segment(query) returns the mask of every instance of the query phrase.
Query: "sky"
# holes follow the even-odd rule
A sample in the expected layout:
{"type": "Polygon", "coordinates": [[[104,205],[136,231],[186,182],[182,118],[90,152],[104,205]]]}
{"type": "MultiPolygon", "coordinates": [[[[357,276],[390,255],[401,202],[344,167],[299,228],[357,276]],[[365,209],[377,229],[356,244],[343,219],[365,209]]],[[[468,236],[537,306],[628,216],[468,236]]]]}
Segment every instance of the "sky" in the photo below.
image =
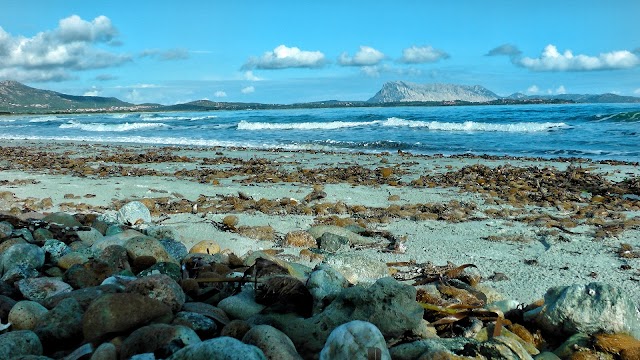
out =
{"type": "Polygon", "coordinates": [[[76,95],[117,97],[127,102],[173,104],[203,99],[231,102],[291,103],[330,100],[366,100],[374,95],[385,82],[398,80],[417,83],[448,83],[483,86],[503,97],[519,91],[526,94],[599,93],[640,96],[640,1],[632,0],[531,0],[437,1],[385,0],[353,1],[225,0],[152,1],[132,0],[2,0],[0,15],[0,79],[17,80],[30,86],[76,95]]]}

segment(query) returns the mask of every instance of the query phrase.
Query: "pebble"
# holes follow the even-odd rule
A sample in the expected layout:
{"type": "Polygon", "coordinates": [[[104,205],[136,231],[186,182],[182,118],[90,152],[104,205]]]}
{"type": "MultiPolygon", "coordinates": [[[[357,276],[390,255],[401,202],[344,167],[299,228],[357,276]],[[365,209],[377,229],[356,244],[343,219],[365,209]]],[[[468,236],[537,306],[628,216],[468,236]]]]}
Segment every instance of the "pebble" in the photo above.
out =
{"type": "Polygon", "coordinates": [[[335,253],[327,256],[323,262],[333,268],[340,273],[352,284],[356,284],[360,282],[372,282],[378,279],[389,275],[388,268],[384,262],[371,258],[365,255],[350,253],[335,253]]]}
{"type": "Polygon", "coordinates": [[[185,295],[178,283],[169,276],[162,274],[153,274],[151,275],[135,279],[127,284],[124,291],[128,293],[136,293],[159,301],[167,305],[174,313],[179,311],[185,302],[185,295]]]}
{"type": "Polygon", "coordinates": [[[142,223],[151,223],[152,221],[150,212],[148,208],[142,203],[138,201],[133,201],[124,205],[118,210],[117,215],[117,220],[120,224],[129,225],[136,225],[142,223]]]}
{"type": "Polygon", "coordinates": [[[212,240],[202,240],[191,247],[188,253],[196,253],[207,254],[212,255],[220,252],[221,250],[220,245],[216,242],[212,240]]]}
{"type": "Polygon", "coordinates": [[[14,330],[33,330],[36,326],[41,318],[49,311],[44,306],[37,302],[28,300],[24,300],[16,303],[8,314],[8,321],[11,323],[14,330]]]}
{"type": "Polygon", "coordinates": [[[33,331],[27,330],[18,330],[2,334],[0,334],[0,354],[6,359],[10,359],[21,356],[34,355],[38,356],[43,354],[43,348],[39,338],[33,331]]]}
{"type": "Polygon", "coordinates": [[[201,341],[197,334],[191,329],[187,327],[178,325],[155,324],[144,326],[134,331],[125,339],[120,348],[120,359],[128,359],[137,354],[152,353],[160,358],[165,358],[170,356],[179,350],[192,344],[200,343],[201,341]]]}
{"type": "Polygon", "coordinates": [[[25,244],[16,244],[10,247],[2,253],[2,266],[3,272],[7,272],[10,269],[19,264],[24,264],[32,268],[37,269],[41,268],[44,264],[45,260],[45,251],[37,245],[24,243],[25,244]]]}
{"type": "Polygon", "coordinates": [[[80,227],[83,225],[71,215],[66,213],[60,212],[55,212],[45,216],[42,220],[50,223],[54,223],[62,226],[71,228],[76,227],[80,227]]]}
{"type": "Polygon", "coordinates": [[[354,320],[339,326],[332,331],[327,340],[320,354],[319,360],[344,359],[369,358],[390,360],[391,358],[384,337],[378,328],[374,325],[365,321],[354,320]]]}
{"type": "Polygon", "coordinates": [[[297,353],[294,343],[283,332],[269,325],[256,325],[247,332],[242,339],[242,342],[246,344],[253,345],[261,349],[264,354],[268,359],[291,360],[302,360],[302,357],[297,353]]]}
{"type": "Polygon", "coordinates": [[[72,291],[73,289],[70,285],[59,279],[53,278],[39,277],[41,278],[34,278],[24,279],[16,282],[16,286],[18,289],[26,299],[41,302],[50,297],[59,294],[72,291]]]}
{"type": "Polygon", "coordinates": [[[266,360],[264,353],[258,348],[252,345],[245,344],[239,340],[229,337],[220,337],[208,340],[188,346],[178,351],[166,359],[168,360],[209,360],[214,359],[237,360],[266,360]]]}

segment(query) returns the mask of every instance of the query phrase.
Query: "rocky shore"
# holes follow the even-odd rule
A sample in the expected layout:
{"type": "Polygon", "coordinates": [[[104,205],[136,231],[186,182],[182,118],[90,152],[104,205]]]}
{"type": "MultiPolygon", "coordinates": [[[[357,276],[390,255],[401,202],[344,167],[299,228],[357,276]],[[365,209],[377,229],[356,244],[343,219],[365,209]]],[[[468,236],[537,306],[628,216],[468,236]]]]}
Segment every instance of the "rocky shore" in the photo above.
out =
{"type": "Polygon", "coordinates": [[[636,164],[558,160],[469,157],[422,157],[409,154],[329,154],[309,152],[259,152],[247,150],[145,147],[16,142],[0,145],[0,321],[0,353],[7,359],[425,359],[597,359],[640,359],[640,318],[638,308],[640,249],[640,186],[636,164]]]}

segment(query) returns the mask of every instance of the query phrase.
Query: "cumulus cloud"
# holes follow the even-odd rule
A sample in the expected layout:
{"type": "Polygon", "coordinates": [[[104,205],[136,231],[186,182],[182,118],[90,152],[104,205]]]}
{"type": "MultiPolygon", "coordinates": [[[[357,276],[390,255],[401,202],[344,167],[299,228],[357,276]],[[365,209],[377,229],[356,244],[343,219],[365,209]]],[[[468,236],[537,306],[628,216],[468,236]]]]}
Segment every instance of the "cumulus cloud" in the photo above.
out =
{"type": "Polygon", "coordinates": [[[566,94],[567,92],[565,87],[563,86],[565,85],[560,85],[555,91],[556,94],[566,94]]]}
{"type": "Polygon", "coordinates": [[[91,90],[88,90],[84,92],[83,96],[99,96],[101,92],[100,89],[96,88],[97,87],[92,87],[91,90]]]}
{"type": "Polygon", "coordinates": [[[533,71],[586,71],[609,70],[626,69],[635,67],[640,65],[640,56],[631,51],[623,50],[601,53],[596,56],[586,55],[582,54],[574,55],[571,50],[566,50],[561,53],[555,45],[549,44],[545,48],[540,56],[536,58],[528,57],[522,57],[520,52],[515,46],[509,45],[503,45],[490,51],[487,55],[506,55],[511,57],[511,61],[515,64],[533,71]]]}
{"type": "Polygon", "coordinates": [[[241,93],[246,94],[250,94],[255,92],[255,87],[253,86],[248,86],[241,89],[241,93]]]}
{"type": "Polygon", "coordinates": [[[537,85],[532,85],[525,91],[530,94],[535,94],[539,92],[540,90],[537,85]]]}
{"type": "Polygon", "coordinates": [[[446,59],[450,57],[447,53],[441,50],[433,48],[432,46],[413,46],[403,50],[403,55],[399,62],[408,64],[431,63],[437,62],[442,59],[446,59]]]}
{"type": "Polygon", "coordinates": [[[227,95],[228,94],[224,91],[216,91],[214,94],[215,97],[218,98],[226,97],[227,95]]]}
{"type": "Polygon", "coordinates": [[[632,93],[639,95],[640,95],[640,88],[639,88],[633,91],[635,92],[632,93]]]}
{"type": "Polygon", "coordinates": [[[185,49],[181,48],[176,48],[174,49],[163,50],[157,49],[147,49],[143,51],[140,55],[140,57],[150,57],[157,58],[164,61],[179,60],[189,59],[189,51],[185,49]]]}
{"type": "Polygon", "coordinates": [[[518,60],[518,64],[531,70],[538,71],[581,71],[602,70],[625,69],[634,67],[640,65],[640,58],[635,54],[628,50],[614,51],[593,56],[579,54],[575,56],[569,49],[560,54],[556,46],[550,44],[546,46],[540,57],[536,58],[525,57],[518,60]]]}
{"type": "Polygon", "coordinates": [[[338,64],[345,66],[371,66],[379,64],[386,56],[380,51],[368,46],[360,46],[359,51],[352,57],[347,53],[342,53],[338,59],[338,64]]]}
{"type": "Polygon", "coordinates": [[[60,81],[73,78],[73,71],[115,67],[131,60],[130,56],[111,52],[99,48],[99,44],[113,45],[117,42],[115,38],[119,33],[108,18],[104,16],[97,17],[91,21],[82,20],[78,15],[73,15],[60,21],[57,29],[40,32],[32,37],[16,36],[10,34],[0,27],[0,72],[6,77],[20,81],[60,81]]]}
{"type": "Polygon", "coordinates": [[[288,47],[284,45],[280,45],[272,51],[265,52],[261,57],[250,57],[246,63],[242,67],[243,70],[259,69],[266,69],[271,70],[275,69],[298,68],[318,68],[324,66],[326,62],[324,53],[317,51],[303,51],[296,47],[288,47]]]}
{"type": "Polygon", "coordinates": [[[247,70],[243,75],[244,79],[250,81],[259,81],[263,80],[263,79],[257,76],[251,70],[247,70]]]}
{"type": "Polygon", "coordinates": [[[500,55],[508,56],[512,56],[516,57],[521,55],[522,53],[515,45],[509,44],[503,44],[489,51],[486,55],[487,56],[502,56],[500,55]]]}

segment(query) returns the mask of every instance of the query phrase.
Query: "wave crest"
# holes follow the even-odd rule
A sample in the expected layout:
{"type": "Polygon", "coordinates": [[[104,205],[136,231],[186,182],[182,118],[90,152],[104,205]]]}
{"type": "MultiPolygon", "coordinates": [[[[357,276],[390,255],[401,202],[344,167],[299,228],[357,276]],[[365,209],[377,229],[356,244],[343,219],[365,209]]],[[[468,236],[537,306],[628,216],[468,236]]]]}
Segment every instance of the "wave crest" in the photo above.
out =
{"type": "Polygon", "coordinates": [[[168,127],[168,125],[161,123],[128,123],[116,124],[94,123],[81,123],[73,121],[68,122],[60,125],[59,128],[64,129],[77,129],[90,132],[121,132],[139,130],[144,130],[168,127]]]}
{"type": "Polygon", "coordinates": [[[331,130],[343,128],[347,128],[367,126],[379,123],[379,121],[361,122],[347,122],[343,121],[321,122],[311,122],[289,123],[277,123],[255,122],[250,122],[243,120],[238,123],[237,128],[239,130],[331,130]]]}
{"type": "Polygon", "coordinates": [[[468,121],[461,123],[444,122],[434,121],[424,121],[408,120],[392,117],[385,120],[382,124],[383,126],[394,127],[428,128],[428,130],[449,131],[478,131],[501,132],[537,132],[548,131],[566,128],[570,128],[570,126],[562,122],[558,123],[550,122],[539,123],[535,122],[526,122],[505,124],[487,123],[468,121]]]}

